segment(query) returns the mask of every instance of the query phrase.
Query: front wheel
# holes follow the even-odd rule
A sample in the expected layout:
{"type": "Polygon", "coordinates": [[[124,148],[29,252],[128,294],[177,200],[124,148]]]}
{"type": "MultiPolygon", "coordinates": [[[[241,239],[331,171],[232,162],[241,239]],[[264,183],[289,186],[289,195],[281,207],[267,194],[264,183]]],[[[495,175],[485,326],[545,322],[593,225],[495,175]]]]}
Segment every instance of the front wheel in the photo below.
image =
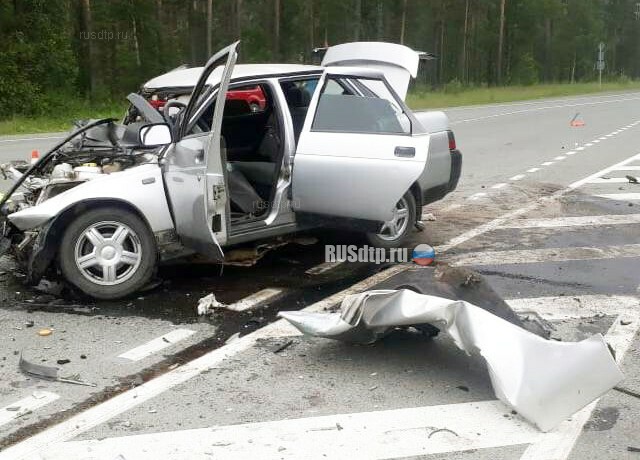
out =
{"type": "Polygon", "coordinates": [[[152,276],[156,266],[157,254],[154,237],[147,225],[135,214],[120,208],[106,207],[86,212],[75,219],[67,228],[63,236],[59,253],[60,269],[67,280],[88,295],[100,299],[117,299],[128,295],[138,290],[148,283],[152,276]]]}
{"type": "Polygon", "coordinates": [[[377,233],[368,233],[366,236],[368,241],[373,245],[377,247],[388,248],[399,247],[404,243],[410,234],[416,220],[416,204],[413,195],[408,191],[398,202],[394,208],[392,219],[383,223],[377,233]]]}

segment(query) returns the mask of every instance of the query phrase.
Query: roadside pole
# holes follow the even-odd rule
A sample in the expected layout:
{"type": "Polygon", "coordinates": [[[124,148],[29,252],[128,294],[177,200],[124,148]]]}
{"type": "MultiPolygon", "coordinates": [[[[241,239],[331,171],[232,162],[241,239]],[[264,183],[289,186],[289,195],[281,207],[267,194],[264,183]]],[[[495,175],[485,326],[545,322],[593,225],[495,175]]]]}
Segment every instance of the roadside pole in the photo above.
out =
{"type": "Polygon", "coordinates": [[[599,87],[601,90],[602,84],[602,71],[604,70],[605,64],[604,58],[605,48],[605,44],[604,42],[600,42],[598,46],[598,56],[597,63],[596,63],[599,74],[599,87]]]}

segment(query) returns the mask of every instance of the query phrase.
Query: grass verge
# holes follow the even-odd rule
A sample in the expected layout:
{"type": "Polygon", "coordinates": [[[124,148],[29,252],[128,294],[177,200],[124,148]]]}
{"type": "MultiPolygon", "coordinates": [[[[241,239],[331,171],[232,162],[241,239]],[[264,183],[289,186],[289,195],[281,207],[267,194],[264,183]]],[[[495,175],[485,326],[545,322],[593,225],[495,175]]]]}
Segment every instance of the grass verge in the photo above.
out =
{"type": "Polygon", "coordinates": [[[530,86],[490,87],[457,87],[453,89],[440,91],[433,91],[417,88],[409,92],[406,103],[413,109],[427,109],[509,102],[534,99],[579,95],[601,92],[635,90],[640,89],[640,81],[630,81],[628,82],[613,82],[603,83],[601,89],[598,83],[554,84],[546,84],[530,86]]]}

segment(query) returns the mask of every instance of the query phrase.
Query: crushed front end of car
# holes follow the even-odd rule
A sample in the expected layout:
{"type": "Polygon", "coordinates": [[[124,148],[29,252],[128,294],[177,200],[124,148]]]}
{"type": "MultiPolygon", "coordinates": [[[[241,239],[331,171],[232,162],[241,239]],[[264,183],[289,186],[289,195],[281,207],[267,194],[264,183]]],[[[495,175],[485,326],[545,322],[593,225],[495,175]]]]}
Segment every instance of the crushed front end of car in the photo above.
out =
{"type": "MultiPolygon", "coordinates": [[[[37,284],[48,271],[55,275],[54,261],[58,250],[59,238],[65,227],[64,222],[43,205],[53,198],[61,195],[83,184],[145,164],[158,162],[158,148],[152,149],[139,146],[138,133],[141,123],[135,122],[128,125],[118,124],[112,119],[76,122],[74,131],[45,154],[33,165],[20,161],[0,165],[0,173],[7,179],[14,180],[14,185],[0,200],[0,255],[8,254],[14,257],[20,269],[25,271],[27,284],[37,284]]],[[[90,191],[72,211],[76,215],[90,208],[92,197],[90,191]]],[[[67,211],[60,208],[60,214],[67,211]]]]}

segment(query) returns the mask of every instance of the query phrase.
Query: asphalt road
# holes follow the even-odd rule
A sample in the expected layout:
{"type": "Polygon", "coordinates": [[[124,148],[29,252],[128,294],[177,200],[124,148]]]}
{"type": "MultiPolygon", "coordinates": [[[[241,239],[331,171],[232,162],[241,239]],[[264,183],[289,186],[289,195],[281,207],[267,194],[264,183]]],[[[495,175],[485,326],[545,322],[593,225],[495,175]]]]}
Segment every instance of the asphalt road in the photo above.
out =
{"type": "MultiPolygon", "coordinates": [[[[125,458],[252,458],[571,459],[634,459],[638,454],[627,449],[640,447],[638,397],[613,390],[550,433],[541,433],[496,400],[483,359],[463,354],[444,333],[432,340],[409,334],[394,335],[371,346],[356,346],[299,336],[282,322],[272,322],[278,309],[321,309],[336,306],[346,294],[379,286],[396,288],[429,269],[395,266],[390,269],[363,264],[322,265],[324,242],[353,242],[353,236],[317,234],[321,241],[308,246],[303,239],[276,250],[252,268],[192,267],[161,272],[162,285],[125,302],[91,303],[74,297],[62,305],[21,286],[9,260],[3,260],[0,325],[4,340],[0,352],[0,449],[14,443],[0,458],[125,458]],[[243,312],[221,312],[203,320],[195,317],[196,300],[210,292],[229,305],[259,291],[266,304],[243,312]],[[19,354],[34,362],[51,365],[64,358],[60,374],[93,383],[95,387],[39,380],[17,372],[19,354]],[[42,338],[35,333],[48,326],[54,334],[42,338]]],[[[579,340],[600,332],[610,341],[626,377],[620,387],[640,393],[639,288],[640,185],[629,184],[624,175],[640,175],[637,141],[640,131],[640,92],[536,101],[447,110],[465,161],[459,190],[423,212],[436,216],[413,240],[437,246],[439,260],[480,272],[495,291],[526,317],[536,312],[552,324],[552,340],[579,340]],[[570,127],[573,117],[585,126],[570,127]]],[[[40,150],[55,139],[0,139],[0,161],[27,157],[38,141],[40,150]]]]}

